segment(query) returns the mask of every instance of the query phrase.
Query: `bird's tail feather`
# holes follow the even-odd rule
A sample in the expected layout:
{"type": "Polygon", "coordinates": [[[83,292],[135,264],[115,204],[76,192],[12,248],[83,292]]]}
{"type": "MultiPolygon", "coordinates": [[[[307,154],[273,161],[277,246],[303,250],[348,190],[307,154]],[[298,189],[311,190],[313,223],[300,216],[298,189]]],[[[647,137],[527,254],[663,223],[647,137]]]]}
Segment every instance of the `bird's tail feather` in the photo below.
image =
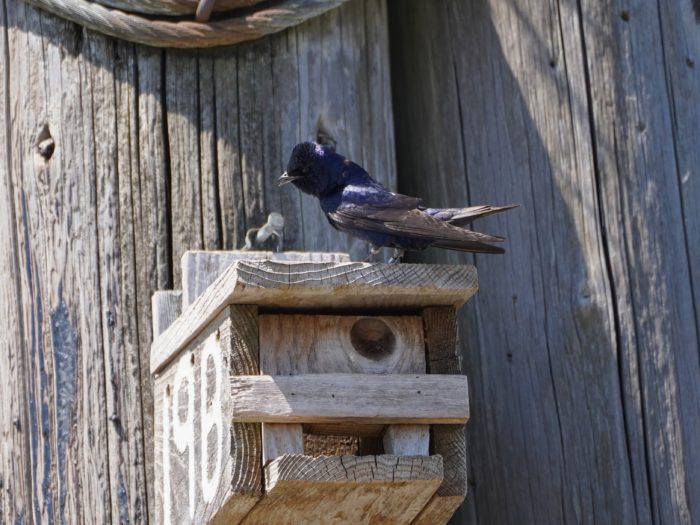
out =
{"type": "Polygon", "coordinates": [[[458,251],[484,253],[501,254],[506,252],[503,248],[480,242],[474,241],[441,241],[430,246],[458,251]]]}
{"type": "Polygon", "coordinates": [[[460,208],[425,208],[424,211],[428,214],[436,218],[457,226],[463,226],[477,219],[512,209],[520,205],[515,205],[497,206],[483,205],[460,208]]]}
{"type": "Polygon", "coordinates": [[[447,221],[454,225],[459,226],[470,223],[474,220],[491,215],[499,213],[518,207],[517,203],[516,205],[496,206],[485,205],[479,206],[467,207],[457,211],[453,217],[447,221]]]}

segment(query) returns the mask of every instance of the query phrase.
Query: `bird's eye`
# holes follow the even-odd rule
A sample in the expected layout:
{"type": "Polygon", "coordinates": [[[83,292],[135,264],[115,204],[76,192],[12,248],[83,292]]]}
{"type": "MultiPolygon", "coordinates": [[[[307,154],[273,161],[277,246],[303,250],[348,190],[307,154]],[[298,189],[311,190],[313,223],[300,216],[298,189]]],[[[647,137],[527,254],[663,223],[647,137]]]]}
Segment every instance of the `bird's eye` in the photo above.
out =
{"type": "Polygon", "coordinates": [[[301,168],[302,173],[307,174],[309,172],[309,168],[308,166],[301,168]]]}

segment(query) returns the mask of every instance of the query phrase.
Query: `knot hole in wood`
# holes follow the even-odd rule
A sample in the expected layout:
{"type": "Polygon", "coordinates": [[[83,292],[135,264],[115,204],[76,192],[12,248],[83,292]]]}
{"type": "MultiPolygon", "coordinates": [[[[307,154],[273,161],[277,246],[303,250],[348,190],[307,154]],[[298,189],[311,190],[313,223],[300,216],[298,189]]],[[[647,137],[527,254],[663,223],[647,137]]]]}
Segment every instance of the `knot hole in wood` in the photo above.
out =
{"type": "Polygon", "coordinates": [[[374,318],[362,318],[355,322],[351,328],[350,335],[351,344],[356,351],[364,357],[377,361],[387,358],[393,353],[396,345],[396,337],[389,326],[382,320],[374,318]]]}
{"type": "Polygon", "coordinates": [[[55,142],[51,134],[47,123],[43,123],[38,129],[35,142],[35,146],[38,154],[42,157],[45,162],[48,162],[54,153],[55,147],[55,142]]]}

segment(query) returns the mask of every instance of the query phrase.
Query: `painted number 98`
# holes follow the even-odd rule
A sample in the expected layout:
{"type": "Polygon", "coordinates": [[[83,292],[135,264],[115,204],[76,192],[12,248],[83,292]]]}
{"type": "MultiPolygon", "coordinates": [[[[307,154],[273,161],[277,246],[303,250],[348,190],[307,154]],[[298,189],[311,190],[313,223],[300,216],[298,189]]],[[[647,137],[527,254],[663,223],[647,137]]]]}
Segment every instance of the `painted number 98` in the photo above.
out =
{"type": "MultiPolygon", "coordinates": [[[[194,521],[197,510],[213,500],[217,492],[222,472],[225,431],[222,409],[223,368],[222,355],[216,336],[212,335],[204,342],[200,358],[196,364],[189,354],[180,357],[170,392],[164,391],[162,417],[162,481],[163,523],[171,524],[173,496],[177,498],[178,510],[187,502],[189,520],[194,521]],[[174,472],[173,465],[181,465],[184,459],[187,480],[181,479],[182,471],[174,472]]],[[[178,514],[177,521],[185,517],[181,510],[178,514]]]]}

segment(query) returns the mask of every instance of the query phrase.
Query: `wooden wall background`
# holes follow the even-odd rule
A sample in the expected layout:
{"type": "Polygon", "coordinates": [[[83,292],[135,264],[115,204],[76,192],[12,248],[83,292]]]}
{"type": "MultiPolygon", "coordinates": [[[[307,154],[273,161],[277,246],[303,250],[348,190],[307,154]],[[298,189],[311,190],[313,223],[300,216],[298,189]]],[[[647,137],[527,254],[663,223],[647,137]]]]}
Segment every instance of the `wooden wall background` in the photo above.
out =
{"type": "Polygon", "coordinates": [[[700,521],[700,455],[696,451],[700,429],[699,301],[700,280],[700,4],[691,1],[625,2],[606,0],[482,0],[427,2],[391,2],[390,19],[399,189],[422,196],[433,205],[490,202],[522,202],[520,210],[485,220],[480,227],[507,235],[509,251],[505,257],[432,255],[429,260],[476,261],[481,290],[466,308],[460,323],[474,411],[468,429],[473,486],[458,523],[694,523],[700,521]]]}
{"type": "Polygon", "coordinates": [[[461,316],[461,336],[470,379],[473,418],[469,426],[472,491],[453,523],[690,523],[700,520],[700,455],[693,449],[700,431],[700,281],[700,8],[694,0],[648,2],[605,0],[435,0],[357,0],[297,28],[238,47],[198,52],[162,51],[105,38],[14,0],[0,0],[0,320],[0,522],[146,522],[150,510],[151,401],[148,373],[151,292],[179,285],[179,257],[188,248],[240,248],[246,228],[262,224],[268,211],[281,211],[287,219],[286,247],[311,250],[347,250],[360,257],[365,247],[330,230],[311,199],[272,186],[296,141],[316,137],[319,125],[337,138],[338,148],[386,182],[436,205],[520,202],[520,210],[485,220],[481,228],[508,235],[508,254],[496,257],[427,253],[422,260],[473,261],[479,267],[481,291],[461,316]]]}

